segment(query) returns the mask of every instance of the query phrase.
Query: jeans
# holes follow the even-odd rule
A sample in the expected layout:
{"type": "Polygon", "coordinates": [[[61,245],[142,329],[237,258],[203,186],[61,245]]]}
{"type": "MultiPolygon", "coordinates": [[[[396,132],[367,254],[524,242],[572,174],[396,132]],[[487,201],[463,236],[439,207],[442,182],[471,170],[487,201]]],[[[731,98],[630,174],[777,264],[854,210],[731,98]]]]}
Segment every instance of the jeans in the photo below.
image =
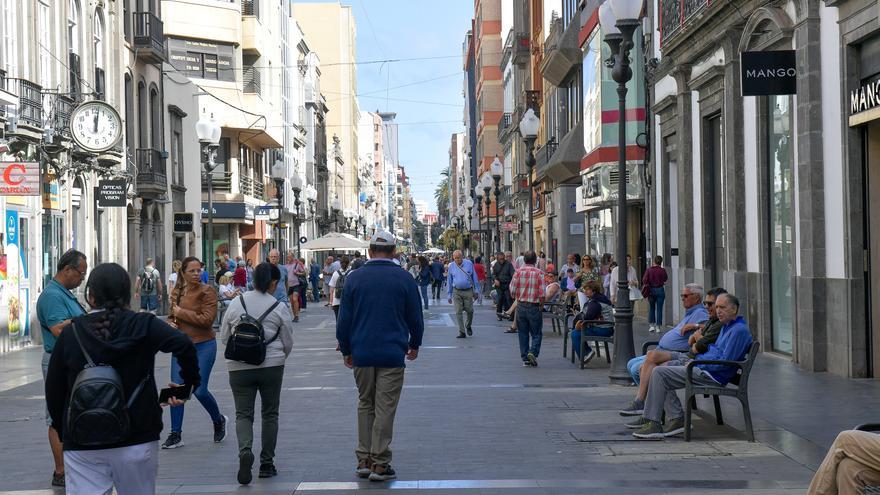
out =
{"type": "Polygon", "coordinates": [[[441,291],[443,283],[443,281],[441,280],[433,280],[431,285],[432,289],[432,295],[434,298],[439,300],[441,297],[441,291]]]}
{"type": "Polygon", "coordinates": [[[635,357],[628,361],[627,368],[635,384],[638,385],[640,384],[640,369],[646,358],[647,357],[643,355],[635,357]]]}
{"type": "Polygon", "coordinates": [[[140,305],[140,309],[146,311],[156,311],[158,307],[158,298],[156,294],[150,295],[141,295],[140,305]]]}
{"type": "MultiPolygon", "coordinates": [[[[210,374],[216,358],[217,346],[215,339],[195,344],[200,374],[200,386],[192,393],[202,405],[215,423],[223,420],[216,401],[214,397],[208,390],[210,374]]],[[[172,432],[182,432],[185,405],[170,408],[172,432]]],[[[171,381],[179,384],[183,383],[180,373],[180,366],[176,359],[172,357],[171,366],[171,381]]]]}
{"type": "Polygon", "coordinates": [[[314,302],[320,302],[320,293],[321,289],[320,282],[318,278],[310,279],[313,294],[312,294],[314,302]]]}
{"type": "Polygon", "coordinates": [[[511,297],[509,289],[509,285],[503,284],[496,288],[497,296],[498,296],[496,309],[496,313],[500,315],[502,313],[508,310],[512,303],[511,297]]]}
{"type": "Polygon", "coordinates": [[[229,381],[233,396],[236,414],[235,421],[236,436],[238,441],[239,453],[252,450],[253,440],[253,429],[256,397],[258,392],[260,396],[262,425],[261,430],[261,445],[260,460],[261,464],[268,464],[273,463],[275,455],[275,448],[277,443],[280,396],[284,371],[284,365],[235,371],[229,372],[229,381]]]}
{"type": "Polygon", "coordinates": [[[519,303],[516,312],[516,320],[521,358],[524,362],[529,353],[533,354],[537,358],[539,356],[543,333],[542,335],[543,316],[541,312],[541,308],[536,304],[524,303],[519,303]]]}
{"type": "Polygon", "coordinates": [[[428,287],[428,286],[429,285],[420,285],[419,287],[422,298],[424,305],[425,310],[429,309],[428,287]]]}
{"type": "MultiPolygon", "coordinates": [[[[572,348],[577,356],[580,358],[580,347],[582,335],[585,337],[594,336],[610,337],[613,333],[613,328],[601,326],[591,326],[585,326],[584,330],[573,330],[571,334],[571,342],[572,348]]],[[[584,349],[589,353],[591,349],[588,343],[584,349]]]]}
{"type": "Polygon", "coordinates": [[[650,289],[648,300],[649,307],[648,320],[649,324],[659,326],[663,324],[663,308],[665,300],[665,291],[664,287],[655,287],[650,289]]]}

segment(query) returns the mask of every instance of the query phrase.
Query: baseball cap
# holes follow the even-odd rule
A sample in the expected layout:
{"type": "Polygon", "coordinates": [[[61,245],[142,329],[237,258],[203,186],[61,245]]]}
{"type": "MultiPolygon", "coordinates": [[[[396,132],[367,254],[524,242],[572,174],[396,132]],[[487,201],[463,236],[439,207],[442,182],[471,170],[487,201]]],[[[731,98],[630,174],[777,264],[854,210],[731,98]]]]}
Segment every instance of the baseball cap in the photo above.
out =
{"type": "Polygon", "coordinates": [[[383,230],[379,230],[374,233],[370,239],[370,245],[381,246],[395,246],[395,235],[383,230]]]}

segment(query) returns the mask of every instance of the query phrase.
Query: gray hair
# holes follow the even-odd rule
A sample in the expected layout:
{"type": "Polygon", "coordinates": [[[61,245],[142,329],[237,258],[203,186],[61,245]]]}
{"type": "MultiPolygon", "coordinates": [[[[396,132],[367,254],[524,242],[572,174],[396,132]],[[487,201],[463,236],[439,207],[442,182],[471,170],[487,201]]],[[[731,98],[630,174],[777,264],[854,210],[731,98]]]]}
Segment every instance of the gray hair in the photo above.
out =
{"type": "Polygon", "coordinates": [[[698,294],[701,299],[704,297],[705,291],[703,287],[698,284],[693,283],[687,284],[684,288],[688,290],[692,294],[698,294]]]}
{"type": "Polygon", "coordinates": [[[724,293],[719,295],[715,300],[719,299],[724,298],[738,310],[736,311],[738,311],[740,307],[740,303],[737,297],[730,293],[724,293]]]}

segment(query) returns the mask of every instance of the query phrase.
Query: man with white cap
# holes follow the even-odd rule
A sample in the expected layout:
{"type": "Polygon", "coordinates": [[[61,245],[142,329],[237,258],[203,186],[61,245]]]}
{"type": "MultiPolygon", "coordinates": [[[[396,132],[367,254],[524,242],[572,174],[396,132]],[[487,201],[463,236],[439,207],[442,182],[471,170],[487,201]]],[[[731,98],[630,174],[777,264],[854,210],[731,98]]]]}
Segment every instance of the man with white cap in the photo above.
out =
{"type": "Polygon", "coordinates": [[[415,280],[392,261],[395,254],[395,237],[386,231],[377,231],[370,240],[369,253],[370,261],[348,275],[337,321],[337,338],[345,366],[353,369],[359,397],[358,414],[357,476],[375,481],[384,481],[396,478],[396,473],[391,467],[391,444],[394,419],[403,384],[405,361],[417,358],[424,330],[421,297],[415,280]]]}

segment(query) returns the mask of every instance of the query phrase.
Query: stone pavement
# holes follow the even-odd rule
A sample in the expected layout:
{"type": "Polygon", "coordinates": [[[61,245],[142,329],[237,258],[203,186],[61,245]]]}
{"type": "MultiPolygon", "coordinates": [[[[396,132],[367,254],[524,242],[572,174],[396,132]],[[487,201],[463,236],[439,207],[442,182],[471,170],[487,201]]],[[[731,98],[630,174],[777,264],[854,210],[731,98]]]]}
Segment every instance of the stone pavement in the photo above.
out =
{"type": "MultiPolygon", "coordinates": [[[[740,412],[735,402],[723,400],[727,426],[717,427],[710,416],[695,421],[694,440],[635,441],[616,410],[632,396],[634,388],[608,386],[607,363],[598,357],[583,371],[561,357],[561,338],[546,329],[539,368],[522,368],[514,335],[506,334],[488,306],[478,306],[473,338],[457,339],[450,307],[444,301],[428,313],[424,346],[418,360],[409,364],[395,431],[394,464],[400,479],[387,485],[359,481],[353,474],[356,431],[356,395],[351,372],[343,366],[335,347],[333,314],[321,304],[310,304],[296,327],[295,349],[287,363],[276,464],[281,475],[270,480],[255,479],[248,488],[236,485],[237,453],[233,427],[223,444],[212,444],[210,419],[196,402],[189,404],[184,429],[185,448],[160,453],[159,493],[346,494],[362,490],[377,494],[547,494],[580,493],[637,494],[708,493],[765,494],[803,493],[815,468],[838,431],[874,419],[880,403],[880,383],[801,371],[782,358],[763,354],[754,370],[751,401],[759,443],[745,442],[740,412]]],[[[39,366],[41,350],[34,349],[0,356],[0,467],[0,493],[41,495],[54,493],[48,487],[51,464],[43,420],[43,394],[39,366]]],[[[225,363],[219,359],[210,382],[223,412],[232,419],[234,414],[225,363]]],[[[162,379],[169,373],[169,359],[163,355],[158,358],[156,375],[162,379]]],[[[637,346],[647,337],[643,327],[638,329],[637,346]]],[[[711,402],[701,398],[701,407],[710,409],[711,402]]]]}

